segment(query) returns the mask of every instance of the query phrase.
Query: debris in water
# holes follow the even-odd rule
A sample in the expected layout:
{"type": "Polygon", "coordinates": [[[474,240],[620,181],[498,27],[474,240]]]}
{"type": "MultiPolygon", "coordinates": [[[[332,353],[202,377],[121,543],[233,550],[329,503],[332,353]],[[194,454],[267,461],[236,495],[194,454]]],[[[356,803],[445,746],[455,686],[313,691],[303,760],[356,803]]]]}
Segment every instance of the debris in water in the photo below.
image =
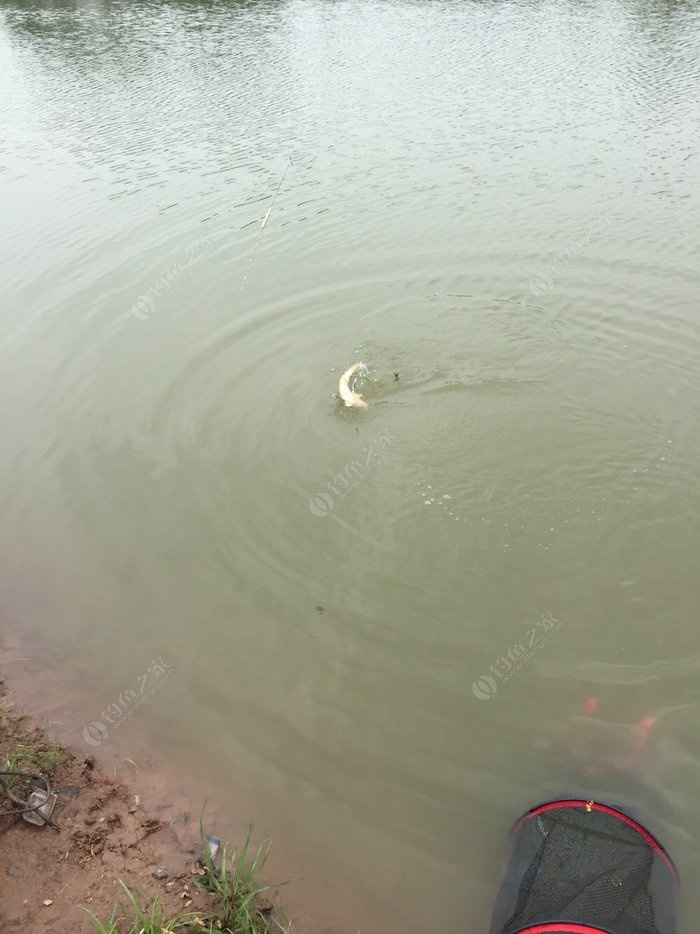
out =
{"type": "Polygon", "coordinates": [[[220,840],[206,833],[205,837],[208,845],[208,849],[209,855],[211,860],[214,860],[218,852],[220,845],[220,840]]]}

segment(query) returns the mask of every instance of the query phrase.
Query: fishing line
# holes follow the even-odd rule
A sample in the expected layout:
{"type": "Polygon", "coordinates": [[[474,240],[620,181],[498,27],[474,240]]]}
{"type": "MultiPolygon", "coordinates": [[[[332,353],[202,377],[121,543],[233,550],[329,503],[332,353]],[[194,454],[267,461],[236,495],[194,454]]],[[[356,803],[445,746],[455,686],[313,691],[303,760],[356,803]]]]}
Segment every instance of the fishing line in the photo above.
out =
{"type": "Polygon", "coordinates": [[[285,168],[276,190],[273,195],[272,200],[263,218],[248,258],[242,279],[239,291],[239,296],[242,295],[255,258],[256,252],[263,232],[266,227],[277,197],[285,180],[289,167],[293,165],[292,159],[288,155],[289,163],[285,168]]]}

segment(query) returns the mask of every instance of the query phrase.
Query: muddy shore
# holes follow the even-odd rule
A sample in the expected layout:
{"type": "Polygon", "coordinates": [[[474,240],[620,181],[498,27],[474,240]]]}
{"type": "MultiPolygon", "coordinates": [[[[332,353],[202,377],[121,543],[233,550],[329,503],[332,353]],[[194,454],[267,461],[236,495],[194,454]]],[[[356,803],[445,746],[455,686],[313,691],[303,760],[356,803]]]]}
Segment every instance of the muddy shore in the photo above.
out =
{"type": "MultiPolygon", "coordinates": [[[[177,677],[171,677],[138,714],[116,730],[110,727],[109,740],[94,747],[85,740],[84,725],[101,714],[103,694],[90,677],[99,664],[76,666],[69,650],[44,638],[51,619],[51,607],[30,607],[43,625],[21,618],[15,607],[6,603],[0,627],[0,679],[4,679],[7,702],[17,710],[26,711],[47,738],[70,751],[79,762],[94,755],[95,773],[125,789],[127,803],[133,805],[137,795],[146,818],[157,818],[164,830],[150,842],[147,836],[139,850],[174,834],[175,853],[180,853],[180,867],[189,867],[193,848],[200,855],[199,822],[202,807],[206,801],[205,830],[235,848],[242,843],[251,822],[254,826],[252,842],[255,846],[272,841],[262,880],[270,884],[290,880],[277,898],[297,934],[373,934],[378,907],[357,900],[353,865],[344,860],[343,840],[339,838],[337,859],[317,849],[313,837],[299,838],[296,826],[278,806],[272,815],[267,808],[267,788],[258,795],[249,770],[218,772],[214,749],[210,759],[201,759],[208,749],[205,742],[193,750],[162,728],[162,719],[153,729],[149,725],[149,707],[179,688],[177,677]]],[[[18,888],[18,877],[7,876],[7,867],[13,864],[13,850],[6,833],[0,829],[0,912],[8,913],[8,888],[18,888]]],[[[151,879],[149,870],[141,884],[146,893],[168,891],[162,881],[151,879]]],[[[82,930],[58,926],[35,928],[50,931],[82,930]]],[[[51,923],[48,915],[39,914],[42,923],[51,923]]],[[[157,854],[153,854],[151,869],[156,868],[157,854]]],[[[61,778],[62,785],[76,784],[61,778]]],[[[106,896],[103,904],[114,905],[106,896]]],[[[0,930],[5,930],[0,913],[0,930]]],[[[109,896],[117,890],[113,884],[109,896]]]]}
{"type": "MultiPolygon", "coordinates": [[[[106,774],[91,756],[77,755],[51,738],[16,706],[11,692],[0,681],[0,769],[16,755],[23,756],[19,769],[47,774],[57,800],[50,818],[56,826],[32,826],[20,816],[0,816],[0,929],[7,934],[23,932],[93,932],[85,908],[106,922],[119,898],[125,901],[120,879],[146,903],[159,897],[167,916],[187,911],[205,918],[217,913],[214,898],[193,884],[202,873],[198,821],[189,820],[183,811],[171,818],[164,807],[147,812],[139,796],[127,784],[106,774]]],[[[280,903],[274,888],[260,906],[271,915],[280,903]]],[[[0,811],[13,805],[0,788],[0,811]]]]}

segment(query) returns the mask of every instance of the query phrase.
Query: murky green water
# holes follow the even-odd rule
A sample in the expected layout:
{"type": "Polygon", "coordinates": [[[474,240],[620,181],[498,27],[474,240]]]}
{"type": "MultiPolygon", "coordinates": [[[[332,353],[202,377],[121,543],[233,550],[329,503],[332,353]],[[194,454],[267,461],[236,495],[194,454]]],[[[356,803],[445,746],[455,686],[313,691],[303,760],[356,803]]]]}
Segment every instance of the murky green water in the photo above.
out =
{"type": "MultiPolygon", "coordinates": [[[[26,635],[34,659],[63,673],[65,728],[81,748],[85,723],[102,721],[110,732],[102,749],[141,743],[194,769],[196,793],[275,837],[281,866],[306,901],[300,930],[418,934],[484,930],[500,875],[507,829],[520,810],[554,794],[572,792],[634,806],[668,845],[687,881],[700,871],[698,491],[700,176],[700,13],[693,2],[645,2],[133,3],[71,2],[0,5],[0,204],[2,208],[0,551],[4,613],[26,635]],[[175,673],[114,733],[108,708],[161,655],[175,673]],[[357,358],[366,362],[365,412],[339,409],[333,397],[339,374],[357,358]],[[634,752],[634,724],[649,712],[659,718],[643,749],[634,752]],[[597,718],[581,718],[588,695],[601,701],[597,718]]],[[[685,890],[681,932],[695,930],[700,894],[685,890]]]]}

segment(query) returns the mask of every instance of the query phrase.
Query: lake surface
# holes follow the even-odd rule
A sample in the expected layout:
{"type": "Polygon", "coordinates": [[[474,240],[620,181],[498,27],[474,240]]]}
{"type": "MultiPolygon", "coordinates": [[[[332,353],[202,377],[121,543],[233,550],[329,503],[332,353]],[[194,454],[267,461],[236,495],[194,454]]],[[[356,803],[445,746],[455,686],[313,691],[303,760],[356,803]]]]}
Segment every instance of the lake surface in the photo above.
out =
{"type": "Polygon", "coordinates": [[[97,756],[148,748],[219,814],[223,832],[237,833],[250,817],[274,842],[280,873],[298,880],[283,893],[305,931],[417,934],[485,930],[500,879],[509,826],[522,810],[552,795],[572,793],[628,805],[663,838],[685,879],[680,932],[690,934],[700,913],[700,849],[699,416],[700,402],[700,11],[691,2],[335,2],[36,2],[0,4],[1,408],[0,493],[3,624],[24,640],[38,684],[55,678],[64,732],[85,751],[84,726],[102,722],[97,756]],[[118,728],[114,704],[161,657],[173,672],[118,728]],[[363,411],[340,408],[334,396],[339,375],[357,359],[365,363],[363,411]],[[647,714],[656,720],[641,743],[634,728],[647,714]]]}

